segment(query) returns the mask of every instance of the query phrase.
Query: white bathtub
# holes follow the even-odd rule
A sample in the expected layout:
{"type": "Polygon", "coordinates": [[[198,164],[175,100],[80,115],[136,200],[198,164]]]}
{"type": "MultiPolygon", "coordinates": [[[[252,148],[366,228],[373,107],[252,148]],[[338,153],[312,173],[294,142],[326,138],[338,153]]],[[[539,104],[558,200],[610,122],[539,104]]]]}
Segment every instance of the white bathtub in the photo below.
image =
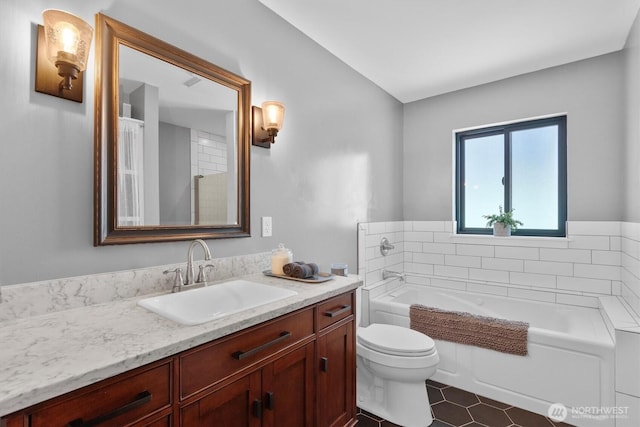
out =
{"type": "MultiPolygon", "coordinates": [[[[416,303],[448,310],[468,312],[481,315],[529,322],[528,356],[518,356],[466,345],[436,339],[440,360],[437,372],[432,379],[547,416],[550,404],[562,402],[567,408],[606,407],[615,407],[614,374],[614,344],[598,309],[593,309],[463,292],[406,284],[369,301],[369,318],[371,322],[409,326],[409,305],[416,303]]],[[[613,419],[572,418],[571,412],[565,422],[583,426],[614,426],[613,419]]]]}

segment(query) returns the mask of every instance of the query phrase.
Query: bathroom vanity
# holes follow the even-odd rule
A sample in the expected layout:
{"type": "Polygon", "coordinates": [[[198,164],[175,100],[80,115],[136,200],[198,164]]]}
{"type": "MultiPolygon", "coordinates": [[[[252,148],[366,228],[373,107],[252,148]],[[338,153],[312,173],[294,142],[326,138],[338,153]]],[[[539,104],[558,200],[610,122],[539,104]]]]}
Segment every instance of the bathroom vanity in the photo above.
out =
{"type": "MultiPolygon", "coordinates": [[[[154,319],[155,327],[142,329],[136,350],[117,365],[118,373],[105,379],[90,380],[101,376],[103,361],[97,361],[92,368],[82,368],[82,379],[87,385],[58,396],[35,402],[2,418],[2,427],[48,426],[193,426],[206,425],[263,426],[350,426],[355,424],[355,288],[359,283],[352,278],[337,278],[324,285],[290,284],[299,294],[286,300],[198,326],[182,326],[153,314],[127,300],[126,308],[110,308],[121,313],[130,313],[133,321],[144,317],[154,319]],[[163,334],[170,345],[153,346],[153,338],[163,334]],[[160,358],[153,357],[171,348],[182,350],[160,358]],[[151,356],[155,361],[144,363],[151,356]]],[[[72,372],[65,375],[66,379],[49,380],[54,389],[70,388],[81,372],[72,372]]],[[[105,350],[112,353],[127,352],[125,338],[121,343],[104,344],[122,348],[105,350]]],[[[271,285],[290,286],[282,280],[255,277],[271,285]]],[[[14,399],[28,402],[29,396],[19,395],[14,399]]],[[[82,359],[82,355],[68,354],[69,359],[82,359]]],[[[16,366],[17,376],[28,375],[16,366]]],[[[68,348],[72,352],[81,343],[74,343],[68,348]]],[[[93,349],[90,343],[85,352],[90,355],[93,349]]],[[[50,316],[66,316],[64,312],[50,316]]],[[[102,327],[96,324],[94,331],[102,327]]],[[[47,319],[49,325],[56,323],[47,319]]]]}

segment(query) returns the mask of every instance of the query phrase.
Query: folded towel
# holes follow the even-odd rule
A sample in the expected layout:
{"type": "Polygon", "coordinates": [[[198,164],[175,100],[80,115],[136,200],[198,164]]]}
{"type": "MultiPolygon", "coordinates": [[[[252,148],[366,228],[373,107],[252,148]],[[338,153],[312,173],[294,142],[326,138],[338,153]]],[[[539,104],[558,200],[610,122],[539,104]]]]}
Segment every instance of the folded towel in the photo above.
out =
{"type": "Polygon", "coordinates": [[[310,278],[317,276],[319,270],[317,264],[313,263],[295,262],[283,265],[283,270],[284,274],[291,277],[303,279],[310,278]]]}
{"type": "Polygon", "coordinates": [[[305,278],[310,277],[313,275],[313,271],[311,267],[307,264],[296,264],[293,268],[291,276],[297,278],[305,278]]]}
{"type": "Polygon", "coordinates": [[[288,263],[283,266],[283,271],[285,275],[290,276],[292,275],[294,266],[298,264],[304,264],[304,262],[291,262],[293,263],[288,263]]]}
{"type": "Polygon", "coordinates": [[[309,263],[307,264],[312,270],[312,274],[313,276],[317,276],[319,272],[319,268],[317,264],[315,263],[309,263]]]}
{"type": "Polygon", "coordinates": [[[448,311],[413,303],[410,307],[410,328],[423,333],[433,338],[486,348],[507,353],[524,356],[528,354],[527,346],[529,325],[527,322],[515,321],[471,314],[466,312],[448,311]]]}

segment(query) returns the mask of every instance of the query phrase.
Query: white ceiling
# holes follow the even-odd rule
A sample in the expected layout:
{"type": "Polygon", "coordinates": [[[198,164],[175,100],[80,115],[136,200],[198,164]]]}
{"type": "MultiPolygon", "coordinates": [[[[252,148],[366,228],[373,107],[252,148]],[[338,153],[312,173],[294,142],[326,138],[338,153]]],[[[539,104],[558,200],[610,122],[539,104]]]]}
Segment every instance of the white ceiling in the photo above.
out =
{"type": "Polygon", "coordinates": [[[622,49],[640,6],[640,0],[258,0],[361,74],[404,103],[509,77],[608,53],[622,49]]]}

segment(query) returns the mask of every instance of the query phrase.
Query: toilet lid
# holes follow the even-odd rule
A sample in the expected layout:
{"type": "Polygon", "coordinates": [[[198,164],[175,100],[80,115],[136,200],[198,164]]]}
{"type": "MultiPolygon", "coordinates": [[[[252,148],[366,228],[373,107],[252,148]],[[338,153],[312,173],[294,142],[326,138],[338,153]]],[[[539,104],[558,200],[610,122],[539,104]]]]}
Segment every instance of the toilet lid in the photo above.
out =
{"type": "Polygon", "coordinates": [[[357,333],[358,342],[362,345],[376,351],[387,354],[411,357],[425,356],[435,352],[435,343],[431,338],[417,331],[411,329],[393,325],[381,324],[373,324],[365,328],[358,328],[357,333]]]}

